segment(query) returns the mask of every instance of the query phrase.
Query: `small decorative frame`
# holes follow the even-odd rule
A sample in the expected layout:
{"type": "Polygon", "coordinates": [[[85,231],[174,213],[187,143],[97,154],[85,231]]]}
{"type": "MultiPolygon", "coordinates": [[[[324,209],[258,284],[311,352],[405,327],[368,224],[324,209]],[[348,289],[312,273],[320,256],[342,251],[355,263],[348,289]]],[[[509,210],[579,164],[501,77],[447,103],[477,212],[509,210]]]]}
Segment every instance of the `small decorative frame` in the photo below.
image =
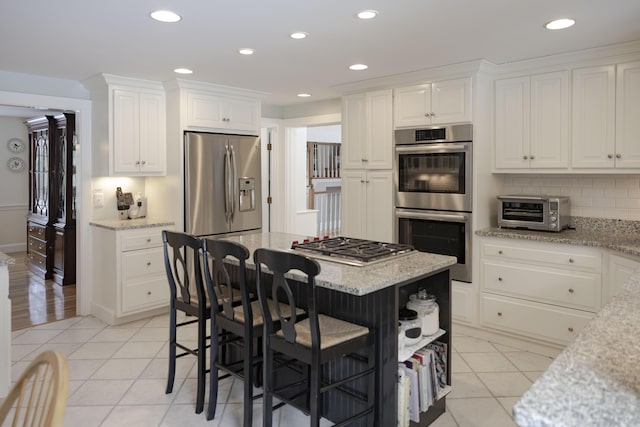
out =
{"type": "Polygon", "coordinates": [[[17,173],[22,172],[25,168],[25,162],[22,158],[16,157],[11,157],[7,162],[7,166],[10,171],[17,173]]]}
{"type": "Polygon", "coordinates": [[[17,138],[12,138],[7,141],[7,147],[10,152],[15,153],[20,153],[24,151],[26,146],[24,142],[21,139],[17,138]]]}

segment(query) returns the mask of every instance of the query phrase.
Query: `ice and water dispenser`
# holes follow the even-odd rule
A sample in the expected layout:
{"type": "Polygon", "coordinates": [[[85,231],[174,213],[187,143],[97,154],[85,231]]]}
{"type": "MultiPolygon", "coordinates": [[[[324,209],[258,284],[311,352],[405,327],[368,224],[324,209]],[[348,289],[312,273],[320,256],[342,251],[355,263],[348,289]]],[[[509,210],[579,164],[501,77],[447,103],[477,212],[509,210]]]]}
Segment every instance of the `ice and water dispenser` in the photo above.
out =
{"type": "Polygon", "coordinates": [[[239,211],[251,211],[255,210],[255,195],[256,187],[255,189],[256,182],[255,178],[247,177],[243,177],[239,179],[239,211]]]}

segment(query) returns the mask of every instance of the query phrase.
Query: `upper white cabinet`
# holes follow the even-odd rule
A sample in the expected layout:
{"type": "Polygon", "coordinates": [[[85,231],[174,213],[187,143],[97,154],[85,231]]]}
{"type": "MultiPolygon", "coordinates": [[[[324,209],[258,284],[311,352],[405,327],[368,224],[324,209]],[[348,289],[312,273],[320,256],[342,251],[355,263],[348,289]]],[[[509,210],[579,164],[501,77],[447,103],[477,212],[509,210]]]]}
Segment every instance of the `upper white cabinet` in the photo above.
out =
{"type": "Polygon", "coordinates": [[[567,71],[496,80],[495,85],[495,169],[567,168],[569,164],[568,160],[569,146],[569,76],[567,71]]]}
{"type": "Polygon", "coordinates": [[[352,237],[388,242],[392,242],[393,218],[393,174],[391,170],[381,171],[345,170],[342,174],[342,233],[352,237]]]}
{"type": "Polygon", "coordinates": [[[342,169],[391,169],[393,164],[392,94],[391,90],[378,91],[346,96],[342,98],[342,169]]]}
{"type": "Polygon", "coordinates": [[[640,168],[640,61],[628,63],[617,65],[616,114],[616,141],[615,162],[616,168],[640,168]]]}
{"type": "Polygon", "coordinates": [[[244,131],[257,134],[260,126],[260,101],[254,98],[247,98],[229,95],[217,96],[201,92],[193,91],[187,91],[187,124],[189,127],[202,128],[210,128],[228,131],[244,131]]]}
{"type": "Polygon", "coordinates": [[[93,167],[95,176],[145,176],[164,175],[166,171],[166,113],[164,89],[161,83],[108,75],[100,75],[84,82],[92,94],[93,128],[93,141],[95,145],[93,167]]]}
{"type": "Polygon", "coordinates": [[[572,105],[572,167],[581,168],[607,168],[615,166],[615,65],[589,68],[572,70],[572,84],[573,88],[572,105]]]}
{"type": "Polygon", "coordinates": [[[472,121],[471,102],[471,78],[450,80],[394,89],[394,127],[406,127],[463,122],[468,122],[472,121]]]}

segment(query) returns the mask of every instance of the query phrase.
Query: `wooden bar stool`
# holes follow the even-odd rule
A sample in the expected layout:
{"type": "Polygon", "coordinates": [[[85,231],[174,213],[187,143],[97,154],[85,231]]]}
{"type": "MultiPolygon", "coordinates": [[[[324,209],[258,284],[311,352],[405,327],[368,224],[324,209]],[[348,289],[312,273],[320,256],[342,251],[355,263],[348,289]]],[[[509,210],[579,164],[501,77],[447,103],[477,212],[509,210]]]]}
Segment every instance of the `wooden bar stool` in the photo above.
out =
{"type": "MultiPolygon", "coordinates": [[[[375,393],[375,348],[374,335],[368,328],[319,313],[323,308],[316,305],[315,277],[320,273],[320,266],[316,261],[298,254],[268,249],[257,249],[253,256],[258,271],[257,286],[259,298],[263,311],[268,309],[267,302],[269,297],[277,301],[280,294],[290,308],[289,313],[300,307],[306,306],[306,316],[300,316],[296,313],[288,319],[283,316],[281,310],[277,308],[275,320],[280,320],[280,329],[275,328],[272,319],[267,317],[264,324],[263,351],[264,367],[263,391],[264,395],[263,426],[272,426],[272,400],[274,396],[297,407],[311,416],[311,426],[318,427],[322,414],[322,394],[330,390],[345,391],[345,397],[354,398],[361,397],[344,386],[353,381],[367,377],[367,393],[360,405],[365,408],[334,425],[344,426],[370,414],[376,424],[374,411],[375,393]],[[275,389],[273,357],[276,351],[305,364],[302,374],[305,378],[306,405],[300,405],[299,393],[291,394],[286,387],[275,389]],[[332,381],[322,377],[322,364],[346,357],[347,354],[367,367],[354,373],[350,371],[345,377],[332,381]],[[303,282],[295,296],[291,285],[285,275],[293,270],[298,270],[306,275],[306,281],[295,278],[295,282],[303,282]],[[365,358],[355,353],[364,349],[368,351],[365,358]],[[273,278],[272,283],[268,283],[269,274],[273,278]],[[301,298],[301,294],[306,294],[306,298],[301,298]]],[[[294,388],[300,386],[297,382],[290,385],[294,388]]]]}
{"type": "MultiPolygon", "coordinates": [[[[262,397],[262,394],[253,396],[253,388],[256,378],[257,367],[262,363],[262,357],[258,354],[259,346],[255,343],[262,335],[264,321],[259,301],[250,295],[246,275],[246,261],[250,254],[247,248],[235,242],[222,240],[204,239],[202,243],[204,258],[204,273],[206,288],[210,299],[217,299],[220,305],[211,307],[211,337],[219,336],[218,341],[212,341],[210,352],[211,367],[209,401],[206,419],[210,420],[215,417],[218,383],[219,378],[216,367],[244,380],[244,426],[252,426],[253,400],[262,397]],[[218,358],[219,347],[234,343],[242,343],[242,365],[238,367],[238,363],[226,364],[218,358]],[[233,268],[238,274],[230,274],[233,268]],[[235,304],[239,299],[242,304],[235,304]],[[234,266],[229,268],[229,262],[234,266]]],[[[268,301],[271,317],[277,317],[274,303],[268,301]]],[[[280,309],[285,317],[289,307],[281,304],[280,309]]],[[[278,408],[284,404],[279,404],[273,408],[278,408]]],[[[297,314],[303,314],[300,309],[297,314]]]]}
{"type": "Polygon", "coordinates": [[[203,284],[200,257],[201,244],[199,239],[188,234],[163,230],[163,236],[165,265],[170,291],[170,326],[169,349],[169,366],[166,393],[172,393],[175,377],[176,359],[190,354],[197,356],[197,382],[196,413],[202,413],[204,406],[204,400],[206,369],[206,335],[206,322],[210,318],[211,312],[203,284]],[[193,349],[177,342],[177,328],[197,323],[198,336],[197,341],[197,348],[193,349]],[[177,310],[181,311],[195,319],[177,323],[177,310]],[[195,285],[196,295],[192,295],[192,284],[195,285]],[[177,348],[182,349],[182,353],[177,354],[177,348]]]}

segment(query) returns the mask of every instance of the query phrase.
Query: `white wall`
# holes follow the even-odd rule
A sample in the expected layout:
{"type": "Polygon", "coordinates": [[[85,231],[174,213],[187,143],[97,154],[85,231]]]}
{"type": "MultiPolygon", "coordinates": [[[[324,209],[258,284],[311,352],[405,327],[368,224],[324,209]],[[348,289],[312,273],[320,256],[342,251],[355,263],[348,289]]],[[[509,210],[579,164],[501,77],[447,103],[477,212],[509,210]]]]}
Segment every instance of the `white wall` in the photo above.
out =
{"type": "Polygon", "coordinates": [[[569,196],[571,200],[571,215],[576,216],[633,220],[640,220],[640,175],[597,175],[593,176],[577,175],[504,175],[502,179],[504,184],[504,194],[527,194],[540,195],[540,194],[569,196]]]}
{"type": "Polygon", "coordinates": [[[8,253],[26,250],[26,216],[28,212],[28,131],[21,118],[11,117],[0,117],[0,183],[0,225],[0,252],[8,253]],[[25,170],[16,173],[9,170],[6,162],[13,157],[18,157],[25,161],[25,170]],[[19,138],[25,145],[25,150],[21,153],[10,152],[7,147],[7,142],[13,138],[19,138]]]}
{"type": "Polygon", "coordinates": [[[307,141],[314,142],[322,142],[337,143],[341,143],[341,125],[337,125],[319,126],[307,127],[307,141]]]}

